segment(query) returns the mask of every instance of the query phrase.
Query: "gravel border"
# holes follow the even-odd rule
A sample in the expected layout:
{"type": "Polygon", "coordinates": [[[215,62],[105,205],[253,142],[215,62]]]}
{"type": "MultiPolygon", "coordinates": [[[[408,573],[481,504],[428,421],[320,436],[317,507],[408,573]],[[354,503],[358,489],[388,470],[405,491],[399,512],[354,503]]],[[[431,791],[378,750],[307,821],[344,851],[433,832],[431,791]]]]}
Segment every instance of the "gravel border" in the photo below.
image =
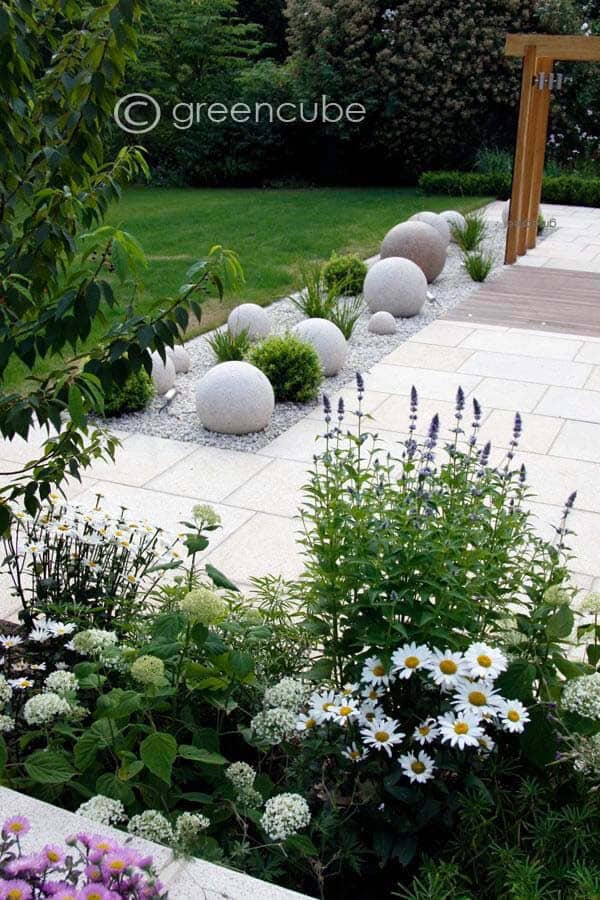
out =
{"type": "MultiPolygon", "coordinates": [[[[167,407],[163,397],[156,397],[144,411],[112,419],[107,424],[119,430],[165,437],[203,445],[250,452],[258,451],[302,418],[321,401],[321,397],[312,403],[277,403],[269,426],[265,431],[239,436],[208,432],[198,421],[195,406],[195,386],[204,373],[216,362],[207,341],[210,333],[190,340],[185,345],[192,359],[191,372],[177,375],[176,384],[177,395],[167,407]]],[[[369,312],[365,309],[349,342],[346,364],[338,375],[324,379],[322,390],[331,396],[346,385],[358,370],[364,374],[376,363],[435,319],[458,304],[480,286],[473,282],[462,266],[460,252],[455,244],[450,244],[446,266],[440,276],[430,288],[435,297],[435,302],[428,301],[420,314],[411,318],[397,320],[397,331],[395,335],[381,336],[368,333],[369,312]]],[[[282,299],[265,308],[272,322],[272,333],[284,333],[304,317],[289,299],[282,299]]],[[[491,220],[484,250],[493,256],[494,266],[487,280],[496,278],[503,266],[505,231],[499,222],[491,220]]]]}

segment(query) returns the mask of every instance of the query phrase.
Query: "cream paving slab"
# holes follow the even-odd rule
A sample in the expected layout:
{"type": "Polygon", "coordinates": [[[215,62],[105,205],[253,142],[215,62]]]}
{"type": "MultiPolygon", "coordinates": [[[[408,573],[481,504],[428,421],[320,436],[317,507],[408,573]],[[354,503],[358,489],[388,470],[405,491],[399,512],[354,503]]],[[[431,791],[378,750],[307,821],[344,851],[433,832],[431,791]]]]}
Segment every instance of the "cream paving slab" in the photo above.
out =
{"type": "MultiPolygon", "coordinates": [[[[315,454],[321,454],[325,448],[324,431],[324,424],[311,419],[302,419],[268,445],[261,449],[261,454],[269,457],[286,459],[303,462],[307,465],[312,462],[315,454]]],[[[365,416],[362,421],[361,431],[371,433],[378,432],[378,444],[384,452],[397,450],[397,444],[406,438],[406,430],[388,430],[379,428],[375,421],[365,416]]],[[[358,420],[351,414],[346,416],[342,424],[340,440],[344,442],[346,433],[356,434],[358,429],[358,420]]],[[[335,419],[330,427],[335,427],[335,419]]],[[[408,427],[408,418],[405,425],[408,427]]]]}
{"type": "Polygon", "coordinates": [[[591,367],[586,364],[562,360],[551,360],[544,357],[522,356],[517,354],[482,351],[477,351],[459,368],[459,373],[500,378],[509,373],[511,379],[531,383],[569,387],[582,387],[591,373],[591,367]]]}
{"type": "Polygon", "coordinates": [[[600,424],[572,421],[566,421],[561,430],[550,451],[550,455],[595,462],[600,461],[600,424]]]}
{"type": "Polygon", "coordinates": [[[580,348],[574,360],[596,365],[600,365],[600,342],[590,342],[586,341],[580,348]]]}
{"type": "Polygon", "coordinates": [[[527,472],[527,480],[536,498],[548,504],[563,504],[573,491],[577,491],[576,509],[594,512],[600,511],[600,455],[595,463],[575,459],[534,453],[523,452],[519,449],[517,461],[525,464],[527,472]]]}
{"type": "Polygon", "coordinates": [[[408,340],[385,358],[385,363],[389,364],[407,366],[439,371],[456,372],[459,367],[472,355],[470,350],[463,350],[464,341],[460,348],[439,346],[432,344],[421,344],[408,340]]]}
{"type": "MultiPolygon", "coordinates": [[[[393,431],[397,433],[407,431],[409,424],[410,402],[409,397],[390,396],[384,403],[379,406],[373,416],[372,421],[365,425],[365,430],[393,431]]],[[[437,414],[440,419],[440,431],[442,438],[450,437],[450,430],[456,428],[456,407],[455,402],[440,401],[423,398],[419,398],[417,410],[416,433],[422,435],[428,431],[433,416],[437,414]]],[[[464,431],[470,433],[473,416],[472,401],[467,399],[461,422],[461,426],[464,431]]],[[[483,412],[482,421],[490,413],[483,412]]]]}
{"type": "MultiPolygon", "coordinates": [[[[519,454],[524,451],[533,453],[544,454],[548,452],[563,425],[563,419],[527,413],[522,418],[523,422],[522,433],[519,439],[519,454]]],[[[504,410],[493,410],[486,419],[480,430],[480,439],[485,442],[489,440],[493,445],[507,449],[511,441],[515,417],[515,412],[504,410]]]]}
{"type": "MultiPolygon", "coordinates": [[[[477,329],[462,341],[460,348],[469,348],[476,350],[516,354],[522,356],[542,357],[546,359],[565,360],[573,360],[584,345],[581,341],[562,339],[558,336],[546,336],[533,335],[526,331],[492,332],[485,330],[477,329]]],[[[593,362],[593,360],[579,360],[583,362],[593,362]]]]}
{"type": "Polygon", "coordinates": [[[122,447],[118,448],[115,455],[115,462],[95,462],[87,471],[88,476],[96,479],[105,480],[131,486],[140,486],[170,466],[194,452],[195,444],[142,434],[132,434],[122,447]]]}
{"type": "Polygon", "coordinates": [[[409,395],[413,386],[417,387],[420,396],[430,399],[450,401],[454,398],[459,387],[463,389],[466,395],[472,393],[481,382],[481,377],[469,374],[436,371],[405,366],[377,363],[369,372],[364,375],[365,385],[369,389],[396,395],[409,395]]]}
{"type": "MultiPolygon", "coordinates": [[[[600,537],[600,513],[576,510],[568,518],[568,528],[575,533],[567,536],[566,545],[573,557],[570,564],[574,572],[580,573],[594,577],[598,574],[599,567],[598,550],[598,544],[600,537]]],[[[562,506],[531,502],[529,506],[532,514],[532,520],[538,532],[547,539],[554,540],[556,536],[555,527],[559,526],[562,512],[562,506]]]]}
{"type": "MultiPolygon", "coordinates": [[[[198,503],[200,499],[190,496],[185,497],[140,487],[127,486],[109,482],[103,482],[99,505],[112,513],[118,513],[124,506],[130,515],[157,525],[173,537],[184,530],[181,521],[190,520],[193,507],[198,503]]],[[[208,552],[218,544],[225,540],[252,516],[251,511],[211,502],[212,506],[222,518],[222,528],[210,534],[211,543],[208,552]]],[[[78,497],[78,503],[82,506],[91,508],[96,505],[96,491],[92,490],[78,497]]]]}
{"type": "Polygon", "coordinates": [[[214,565],[234,581],[247,581],[249,576],[256,577],[271,575],[291,579],[298,578],[303,568],[297,539],[301,526],[300,520],[264,513],[256,513],[232,535],[206,556],[206,561],[214,565]]]}
{"type": "Polygon", "coordinates": [[[251,478],[241,487],[225,498],[225,502],[229,505],[255,511],[259,511],[292,517],[297,514],[303,496],[302,489],[308,480],[306,463],[283,459],[273,459],[256,475],[251,478]]]}
{"type": "Polygon", "coordinates": [[[600,391],[566,388],[550,387],[536,408],[536,413],[547,414],[575,420],[600,423],[600,391]]]}
{"type": "Polygon", "coordinates": [[[410,342],[423,343],[453,347],[458,346],[474,329],[467,325],[446,322],[439,318],[411,337],[410,342]]]}
{"type": "MultiPolygon", "coordinates": [[[[358,405],[356,384],[352,381],[349,385],[331,394],[324,390],[330,401],[333,413],[337,412],[338,402],[341,398],[344,403],[345,411],[351,412],[357,409],[358,405]]],[[[362,411],[367,414],[371,413],[379,407],[390,395],[386,393],[368,390],[364,392],[361,407],[362,411]]],[[[316,406],[311,408],[307,414],[306,418],[323,422],[324,418],[323,406],[322,401],[316,406]]]]}
{"type": "Polygon", "coordinates": [[[600,366],[596,366],[593,370],[585,384],[585,389],[591,390],[600,391],[600,366]]]}
{"type": "Polygon", "coordinates": [[[256,454],[205,446],[199,448],[195,445],[191,445],[193,452],[164,471],[147,481],[144,486],[150,489],[212,501],[222,500],[240,487],[268,464],[268,459],[256,454]]]}
{"type": "Polygon", "coordinates": [[[531,412],[540,401],[547,389],[547,385],[540,385],[532,383],[526,383],[505,378],[483,378],[474,392],[475,396],[485,410],[490,410],[495,408],[523,412],[531,412]]]}

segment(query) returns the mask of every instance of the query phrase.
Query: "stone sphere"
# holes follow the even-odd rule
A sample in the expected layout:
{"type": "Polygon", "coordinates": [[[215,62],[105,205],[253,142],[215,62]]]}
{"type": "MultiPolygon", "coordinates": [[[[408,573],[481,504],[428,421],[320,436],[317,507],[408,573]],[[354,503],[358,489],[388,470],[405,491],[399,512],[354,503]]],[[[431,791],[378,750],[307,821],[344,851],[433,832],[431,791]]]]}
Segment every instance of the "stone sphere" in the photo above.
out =
{"type": "Polygon", "coordinates": [[[369,332],[380,335],[390,335],[396,333],[397,329],[396,323],[393,315],[389,312],[381,310],[372,315],[369,321],[368,328],[369,332]]]}
{"type": "Polygon", "coordinates": [[[270,333],[271,325],[269,317],[263,308],[256,304],[246,303],[238,306],[231,312],[228,318],[228,329],[231,335],[236,337],[245,329],[248,333],[249,340],[256,340],[266,337],[270,333]]]}
{"type": "Polygon", "coordinates": [[[167,352],[174,364],[176,373],[188,373],[191,367],[191,358],[189,352],[181,345],[176,345],[172,348],[169,348],[167,352]]]}
{"type": "Polygon", "coordinates": [[[240,435],[264,430],[269,424],[275,403],[273,388],[264,373],[250,363],[239,361],[228,361],[216,365],[205,374],[198,384],[196,394],[196,407],[201,423],[207,430],[220,433],[240,435]]]}
{"type": "Polygon", "coordinates": [[[316,352],[325,376],[331,376],[337,374],[342,368],[345,362],[347,353],[347,342],[341,330],[333,323],[328,320],[319,318],[309,318],[301,322],[293,328],[293,334],[301,340],[311,345],[316,352]]]}
{"type": "Polygon", "coordinates": [[[440,235],[446,242],[446,247],[450,243],[451,235],[449,223],[439,214],[431,211],[424,211],[413,215],[408,221],[421,221],[432,226],[438,231],[440,235]]]}
{"type": "Polygon", "coordinates": [[[176,374],[175,366],[172,358],[168,352],[164,363],[158,351],[154,351],[151,355],[152,363],[152,367],[151,376],[155,386],[156,391],[159,395],[163,395],[174,386],[176,374]]]}
{"type": "Polygon", "coordinates": [[[437,230],[425,222],[415,220],[401,223],[392,228],[385,236],[381,245],[380,258],[399,257],[406,258],[418,265],[425,275],[428,282],[433,282],[443,270],[446,260],[447,244],[437,230]]]}
{"type": "Polygon", "coordinates": [[[418,314],[425,303],[427,292],[427,280],[421,268],[409,259],[398,257],[389,257],[375,262],[369,270],[365,279],[364,290],[365,301],[372,312],[378,314],[383,310],[395,317],[409,317],[418,314]]]}
{"type": "Polygon", "coordinates": [[[440,215],[448,224],[450,228],[450,241],[455,242],[452,232],[452,227],[463,228],[466,226],[466,219],[460,212],[453,210],[447,210],[440,213],[440,215]]]}

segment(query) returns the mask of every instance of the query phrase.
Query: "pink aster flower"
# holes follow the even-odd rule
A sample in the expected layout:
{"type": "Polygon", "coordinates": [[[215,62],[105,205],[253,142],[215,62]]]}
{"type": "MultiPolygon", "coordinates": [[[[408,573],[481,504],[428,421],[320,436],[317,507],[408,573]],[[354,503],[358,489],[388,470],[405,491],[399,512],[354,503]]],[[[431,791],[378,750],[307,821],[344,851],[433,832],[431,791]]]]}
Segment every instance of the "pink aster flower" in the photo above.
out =
{"type": "Polygon", "coordinates": [[[2,825],[2,835],[20,837],[25,835],[30,831],[31,827],[29,820],[26,817],[17,815],[7,818],[2,825]]]}
{"type": "Polygon", "coordinates": [[[107,888],[102,885],[88,885],[80,890],[77,896],[77,900],[112,900],[113,892],[108,890],[107,888]]]}
{"type": "Polygon", "coordinates": [[[26,882],[20,879],[14,879],[0,884],[0,897],[4,900],[30,900],[32,897],[32,889],[26,882]]]}
{"type": "Polygon", "coordinates": [[[52,844],[48,844],[43,847],[40,855],[45,862],[51,866],[57,866],[63,862],[65,855],[61,847],[52,844]]]}

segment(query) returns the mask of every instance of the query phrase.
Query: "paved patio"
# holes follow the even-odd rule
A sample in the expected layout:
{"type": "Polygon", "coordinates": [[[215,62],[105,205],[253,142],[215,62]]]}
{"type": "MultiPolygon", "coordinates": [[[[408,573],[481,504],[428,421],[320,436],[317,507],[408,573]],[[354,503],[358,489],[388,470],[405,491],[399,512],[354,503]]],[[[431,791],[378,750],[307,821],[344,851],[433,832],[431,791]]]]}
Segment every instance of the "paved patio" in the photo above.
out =
{"type": "MultiPolygon", "coordinates": [[[[564,500],[573,489],[579,491],[572,521],[575,582],[583,589],[600,588],[600,337],[573,333],[568,334],[483,323],[469,317],[468,321],[436,320],[364,374],[366,387],[366,410],[373,416],[369,430],[377,430],[385,443],[392,446],[405,435],[410,387],[416,384],[421,398],[421,420],[424,428],[432,414],[439,411],[443,426],[451,420],[455,392],[460,384],[468,397],[476,396],[486,411],[481,436],[490,439],[499,454],[506,448],[515,411],[521,411],[524,421],[521,457],[538,500],[531,506],[543,533],[551,534],[550,523],[557,523],[564,500]]],[[[115,465],[97,464],[67,492],[81,504],[93,505],[99,492],[105,505],[116,510],[122,505],[174,532],[196,502],[210,502],[222,517],[223,527],[204,556],[244,587],[251,577],[270,573],[292,578],[301,572],[302,562],[296,539],[299,525],[296,515],[322,423],[318,408],[257,453],[239,453],[138,434],[123,434],[115,465]]],[[[518,265],[600,272],[600,211],[567,207],[545,207],[545,214],[556,217],[558,228],[518,265]]],[[[10,471],[13,462],[32,457],[32,445],[42,440],[38,434],[27,445],[22,441],[0,443],[0,471],[10,471]]],[[[0,615],[14,613],[14,601],[4,592],[0,615]]],[[[354,387],[342,390],[348,409],[354,409],[354,387]]],[[[501,204],[492,204],[487,211],[492,220],[500,217],[501,204]]]]}

